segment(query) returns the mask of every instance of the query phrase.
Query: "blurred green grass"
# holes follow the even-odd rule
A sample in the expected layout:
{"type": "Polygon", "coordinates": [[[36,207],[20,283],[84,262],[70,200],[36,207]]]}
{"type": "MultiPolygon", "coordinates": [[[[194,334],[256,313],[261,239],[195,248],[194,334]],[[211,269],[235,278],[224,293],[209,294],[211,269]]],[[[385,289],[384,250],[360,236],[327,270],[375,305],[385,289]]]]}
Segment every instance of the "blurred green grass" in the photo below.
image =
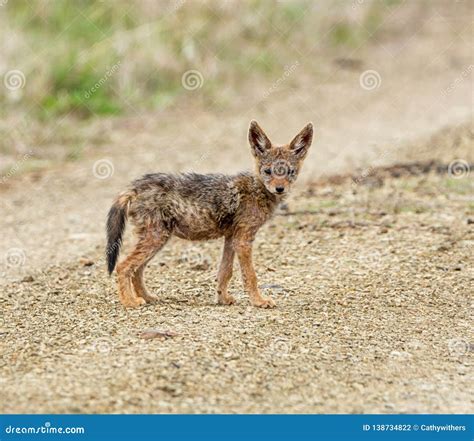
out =
{"type": "MultiPolygon", "coordinates": [[[[181,84],[183,73],[192,69],[200,71],[204,80],[199,92],[200,99],[213,104],[232,99],[232,95],[222,94],[222,88],[233,90],[246,81],[274,76],[297,58],[317,48],[321,50],[336,51],[338,47],[348,48],[360,46],[377,36],[377,29],[394,0],[370,1],[359,20],[351,20],[351,2],[315,2],[308,0],[297,0],[289,2],[267,1],[224,2],[148,1],[129,2],[124,0],[106,1],[79,0],[75,2],[15,0],[7,3],[2,9],[0,36],[8,40],[10,49],[1,54],[6,61],[5,65],[24,72],[26,83],[20,98],[5,90],[0,94],[1,112],[5,113],[22,107],[32,109],[37,118],[46,119],[71,114],[79,118],[126,113],[165,107],[189,92],[181,84]]],[[[317,62],[308,66],[317,72],[317,62]]]]}

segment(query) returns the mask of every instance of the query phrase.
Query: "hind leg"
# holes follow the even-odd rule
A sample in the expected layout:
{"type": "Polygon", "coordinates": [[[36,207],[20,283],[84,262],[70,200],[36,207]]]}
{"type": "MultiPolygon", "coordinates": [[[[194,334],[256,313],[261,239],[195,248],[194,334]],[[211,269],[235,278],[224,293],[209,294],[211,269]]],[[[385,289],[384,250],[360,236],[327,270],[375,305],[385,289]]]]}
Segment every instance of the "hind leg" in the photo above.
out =
{"type": "Polygon", "coordinates": [[[146,262],[137,270],[132,278],[132,284],[135,291],[138,296],[144,299],[147,303],[151,303],[160,299],[156,296],[149,293],[145,286],[143,277],[146,266],[153,257],[160,249],[156,249],[151,258],[146,262]]]}
{"type": "Polygon", "coordinates": [[[169,237],[169,233],[165,229],[156,227],[152,228],[149,227],[147,230],[138,234],[139,238],[134,249],[130,254],[117,268],[119,287],[119,295],[121,303],[127,307],[137,307],[143,305],[148,301],[154,300],[154,296],[149,295],[146,291],[143,281],[143,272],[146,265],[164,245],[169,237]]]}
{"type": "Polygon", "coordinates": [[[160,299],[156,296],[149,293],[146,288],[144,282],[144,272],[147,265],[153,258],[159,250],[163,248],[170,236],[170,233],[164,228],[156,228],[152,233],[149,242],[151,243],[150,254],[141,266],[137,269],[132,278],[132,284],[137,295],[142,298],[148,303],[154,302],[160,299]]]}
{"type": "Polygon", "coordinates": [[[134,289],[137,296],[143,298],[147,302],[149,302],[157,300],[157,297],[153,296],[154,295],[149,294],[145,286],[143,276],[146,263],[139,267],[132,277],[132,285],[134,289]]]}
{"type": "Polygon", "coordinates": [[[141,302],[140,301],[136,302],[133,299],[131,294],[133,289],[131,285],[131,279],[125,277],[119,273],[117,267],[118,283],[118,287],[119,299],[123,306],[128,307],[136,307],[142,305],[140,304],[145,304],[145,301],[141,302]]]}

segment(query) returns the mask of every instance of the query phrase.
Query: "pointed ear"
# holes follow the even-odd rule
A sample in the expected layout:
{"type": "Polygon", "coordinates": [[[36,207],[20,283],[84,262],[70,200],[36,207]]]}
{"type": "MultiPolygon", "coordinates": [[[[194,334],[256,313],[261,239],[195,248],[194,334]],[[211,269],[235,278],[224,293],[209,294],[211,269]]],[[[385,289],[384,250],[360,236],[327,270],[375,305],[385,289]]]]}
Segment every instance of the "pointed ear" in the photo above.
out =
{"type": "Polygon", "coordinates": [[[311,145],[313,136],[313,127],[312,123],[308,123],[295,137],[290,143],[289,148],[292,152],[297,158],[302,159],[306,156],[308,150],[311,145]]]}
{"type": "Polygon", "coordinates": [[[262,129],[255,120],[251,120],[248,135],[248,139],[254,156],[259,157],[263,156],[272,147],[271,142],[262,129]]]}

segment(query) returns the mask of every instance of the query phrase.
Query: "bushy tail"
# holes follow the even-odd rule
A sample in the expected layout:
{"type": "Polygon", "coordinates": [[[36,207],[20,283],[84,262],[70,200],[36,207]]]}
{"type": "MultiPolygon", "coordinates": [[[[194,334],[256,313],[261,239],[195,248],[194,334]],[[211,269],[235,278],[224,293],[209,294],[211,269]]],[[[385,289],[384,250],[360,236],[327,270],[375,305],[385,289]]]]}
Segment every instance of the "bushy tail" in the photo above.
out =
{"type": "Polygon", "coordinates": [[[128,195],[121,195],[114,203],[110,209],[107,218],[106,231],[107,229],[107,241],[106,256],[109,275],[113,272],[120,253],[120,249],[122,244],[122,238],[126,223],[127,215],[127,211],[129,199],[128,195]]]}

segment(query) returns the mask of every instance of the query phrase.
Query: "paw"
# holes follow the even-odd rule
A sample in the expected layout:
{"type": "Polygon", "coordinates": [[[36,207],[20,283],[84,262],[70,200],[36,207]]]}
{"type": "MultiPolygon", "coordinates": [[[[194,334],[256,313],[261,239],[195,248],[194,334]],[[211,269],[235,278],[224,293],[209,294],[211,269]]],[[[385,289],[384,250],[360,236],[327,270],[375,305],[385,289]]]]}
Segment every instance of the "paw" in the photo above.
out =
{"type": "Polygon", "coordinates": [[[146,303],[145,299],[141,297],[135,297],[137,298],[129,299],[122,301],[122,305],[127,308],[136,308],[145,305],[146,303]]]}
{"type": "Polygon", "coordinates": [[[259,298],[252,300],[252,302],[253,306],[263,308],[274,308],[276,305],[275,301],[272,298],[268,297],[259,297],[259,298]]]}
{"type": "Polygon", "coordinates": [[[229,295],[223,296],[219,296],[217,300],[217,303],[221,305],[231,305],[235,303],[236,302],[234,297],[228,294],[229,295]]]}
{"type": "Polygon", "coordinates": [[[149,293],[144,293],[142,296],[146,303],[155,303],[159,301],[161,299],[157,296],[149,293]]]}

